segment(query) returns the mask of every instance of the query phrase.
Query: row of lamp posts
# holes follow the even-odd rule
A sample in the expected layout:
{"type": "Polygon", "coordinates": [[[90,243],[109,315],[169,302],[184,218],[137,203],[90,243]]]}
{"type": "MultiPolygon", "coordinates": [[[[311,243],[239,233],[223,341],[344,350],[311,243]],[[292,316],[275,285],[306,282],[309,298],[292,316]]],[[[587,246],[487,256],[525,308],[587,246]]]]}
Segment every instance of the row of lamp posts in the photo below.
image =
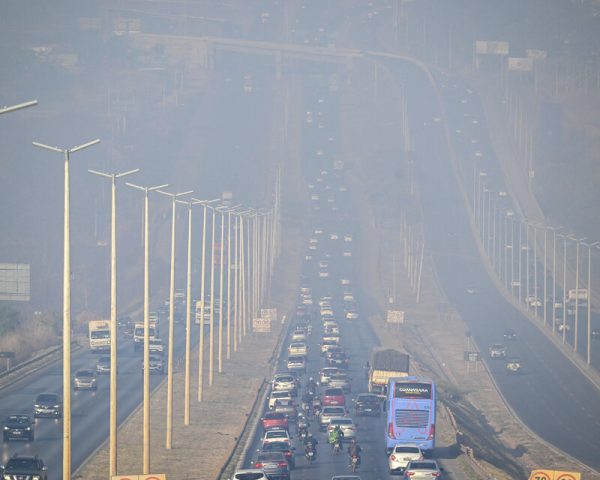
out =
{"type": "MultiPolygon", "coordinates": [[[[227,352],[227,359],[231,357],[232,328],[231,323],[231,245],[232,215],[234,236],[233,339],[234,352],[249,329],[248,321],[258,314],[260,307],[268,296],[275,255],[280,250],[277,244],[279,220],[279,183],[277,189],[275,205],[272,210],[241,209],[241,205],[231,207],[214,205],[219,199],[205,201],[194,199],[184,201],[179,199],[193,191],[171,193],[164,190],[169,185],[145,186],[127,183],[127,185],[144,193],[144,291],[143,307],[144,323],[143,376],[143,474],[150,474],[150,441],[149,312],[149,194],[154,191],[170,197],[172,201],[171,255],[169,308],[169,329],[168,348],[166,449],[172,449],[173,407],[173,381],[175,225],[177,202],[188,205],[187,286],[186,311],[184,425],[190,425],[191,298],[192,206],[199,204],[203,207],[199,356],[198,401],[202,401],[204,380],[204,324],[207,210],[212,211],[210,289],[210,318],[208,384],[212,386],[214,379],[215,238],[216,216],[220,214],[220,253],[218,358],[218,372],[222,373],[223,335],[224,246],[225,226],[227,222],[227,352]]],[[[34,146],[62,154],[64,159],[64,237],[63,300],[63,480],[71,479],[71,349],[70,218],[69,165],[70,155],[101,142],[97,139],[68,150],[33,141],[34,146]]],[[[110,179],[112,188],[111,217],[111,334],[109,468],[110,477],[117,474],[117,343],[116,180],[140,171],[136,169],[120,173],[107,173],[89,169],[92,174],[110,179]]],[[[0,108],[0,114],[35,104],[29,102],[20,106],[0,108]]]]}
{"type": "Polygon", "coordinates": [[[524,302],[527,310],[532,310],[535,317],[539,317],[539,307],[543,308],[543,321],[545,326],[548,321],[548,303],[551,296],[552,332],[556,333],[557,324],[562,335],[562,342],[566,343],[568,304],[571,299],[574,304],[574,316],[573,346],[574,353],[579,353],[579,307],[584,295],[587,306],[587,353],[586,358],[587,364],[591,365],[591,320],[592,298],[591,280],[592,262],[592,249],[600,247],[600,242],[585,242],[586,238],[579,238],[562,232],[564,227],[553,227],[517,218],[509,204],[500,205],[507,194],[487,189],[486,182],[487,173],[474,168],[473,181],[473,217],[484,250],[494,270],[505,287],[518,302],[524,302]],[[581,246],[588,248],[586,290],[581,289],[581,246]],[[575,266],[574,271],[567,261],[568,253],[568,244],[575,242],[575,266]],[[570,299],[568,285],[569,275],[574,279],[574,298],[570,299]],[[557,295],[557,278],[562,273],[563,296],[557,295]],[[561,253],[557,251],[557,238],[562,240],[562,268],[557,258],[561,253]],[[562,318],[557,318],[557,311],[560,307],[562,311],[562,318]],[[539,299],[538,292],[542,288],[544,297],[539,299]],[[548,243],[552,244],[550,255],[549,248],[548,243]],[[551,290],[548,283],[551,276],[551,290]],[[541,229],[543,236],[539,235],[541,229]]]}

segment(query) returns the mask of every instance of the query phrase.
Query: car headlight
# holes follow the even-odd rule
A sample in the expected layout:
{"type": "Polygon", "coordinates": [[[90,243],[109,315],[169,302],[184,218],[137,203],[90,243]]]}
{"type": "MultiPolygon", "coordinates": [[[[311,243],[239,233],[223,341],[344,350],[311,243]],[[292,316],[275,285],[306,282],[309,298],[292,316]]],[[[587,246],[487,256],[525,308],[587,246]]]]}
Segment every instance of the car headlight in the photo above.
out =
{"type": "Polygon", "coordinates": [[[55,405],[52,407],[56,409],[60,408],[60,405],[55,405]]]}
{"type": "Polygon", "coordinates": [[[26,431],[30,431],[31,429],[31,427],[26,427],[25,429],[26,431]]]}
{"type": "Polygon", "coordinates": [[[41,480],[41,476],[39,475],[33,475],[32,478],[32,480],[41,480]]]}
{"type": "Polygon", "coordinates": [[[10,475],[6,474],[3,475],[3,480],[11,480],[10,475]]]}

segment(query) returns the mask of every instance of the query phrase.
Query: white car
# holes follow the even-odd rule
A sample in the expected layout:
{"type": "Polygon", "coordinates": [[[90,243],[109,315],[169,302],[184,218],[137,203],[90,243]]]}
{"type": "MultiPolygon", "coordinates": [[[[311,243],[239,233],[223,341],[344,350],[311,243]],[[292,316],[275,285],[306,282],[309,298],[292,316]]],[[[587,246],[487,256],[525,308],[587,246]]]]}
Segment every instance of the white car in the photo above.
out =
{"type": "Polygon", "coordinates": [[[262,441],[264,446],[266,444],[277,441],[282,441],[291,442],[291,440],[288,431],[284,429],[274,429],[266,431],[262,441]]]}
{"type": "Polygon", "coordinates": [[[319,273],[319,277],[322,278],[328,278],[329,276],[329,272],[326,270],[320,270],[319,273]]]}
{"type": "Polygon", "coordinates": [[[331,376],[341,373],[340,369],[336,367],[326,367],[319,371],[319,383],[323,385],[327,385],[331,376]]]}
{"type": "Polygon", "coordinates": [[[344,236],[344,241],[347,242],[352,242],[353,238],[351,234],[347,234],[345,235],[344,236]]]}
{"type": "Polygon", "coordinates": [[[350,280],[348,279],[342,278],[340,281],[341,285],[346,286],[350,285],[350,280]]]}
{"type": "Polygon", "coordinates": [[[332,418],[337,418],[346,416],[346,410],[344,406],[324,406],[319,417],[319,425],[322,430],[326,430],[329,423],[332,418]]]}
{"type": "Polygon", "coordinates": [[[330,236],[330,240],[338,240],[339,237],[338,236],[336,233],[331,233],[330,236]]]}
{"type": "Polygon", "coordinates": [[[345,292],[343,295],[343,301],[346,302],[353,302],[355,301],[353,293],[349,292],[345,292]]]}
{"type": "Polygon", "coordinates": [[[274,390],[276,391],[272,391],[268,400],[268,407],[269,409],[273,409],[276,401],[282,399],[286,399],[290,400],[292,399],[291,392],[288,390],[274,390]]]}
{"type": "Polygon", "coordinates": [[[340,332],[339,327],[338,325],[334,323],[335,324],[331,325],[325,326],[324,330],[325,334],[330,334],[339,336],[340,332]]]}
{"type": "Polygon", "coordinates": [[[343,441],[350,441],[356,437],[356,426],[351,418],[347,417],[331,417],[329,421],[327,428],[328,435],[336,426],[340,426],[343,434],[343,441]]]}
{"type": "Polygon", "coordinates": [[[272,387],[274,391],[286,390],[287,391],[292,391],[296,389],[296,381],[293,375],[286,373],[276,374],[272,381],[272,387]]]}
{"type": "Polygon", "coordinates": [[[346,310],[346,315],[345,315],[347,320],[357,320],[359,317],[359,315],[357,311],[355,310],[348,310],[347,312],[346,310]]]}
{"type": "Polygon", "coordinates": [[[342,257],[352,257],[352,252],[350,251],[344,251],[342,255],[344,256],[342,257]]]}
{"type": "Polygon", "coordinates": [[[320,307],[329,306],[327,307],[331,306],[332,297],[326,296],[327,297],[322,297],[319,301],[319,305],[320,307]]]}
{"type": "Polygon", "coordinates": [[[388,458],[389,473],[392,474],[399,471],[402,472],[410,461],[418,461],[423,460],[424,456],[420,448],[417,444],[409,444],[401,444],[395,445],[388,458]]]}
{"type": "Polygon", "coordinates": [[[323,260],[319,261],[319,266],[320,268],[327,269],[329,265],[327,261],[323,260]]]}
{"type": "Polygon", "coordinates": [[[268,480],[268,478],[262,469],[243,469],[235,472],[232,480],[268,480]]]}
{"type": "Polygon", "coordinates": [[[306,335],[304,331],[302,330],[295,330],[292,335],[292,341],[295,342],[305,342],[306,340],[306,335]]]}
{"type": "Polygon", "coordinates": [[[329,316],[333,316],[333,309],[330,307],[321,307],[320,309],[320,313],[321,317],[329,316]]]}
{"type": "Polygon", "coordinates": [[[305,342],[294,342],[289,345],[288,350],[288,355],[291,356],[306,356],[308,353],[308,348],[305,342]]]}

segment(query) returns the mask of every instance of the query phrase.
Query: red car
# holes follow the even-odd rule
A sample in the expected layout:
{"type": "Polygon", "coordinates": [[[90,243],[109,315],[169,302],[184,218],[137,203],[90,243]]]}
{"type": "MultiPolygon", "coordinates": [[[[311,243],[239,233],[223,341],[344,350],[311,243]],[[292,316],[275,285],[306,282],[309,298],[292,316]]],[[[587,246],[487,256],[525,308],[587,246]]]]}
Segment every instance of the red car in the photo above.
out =
{"type": "Polygon", "coordinates": [[[264,431],[277,428],[280,429],[284,429],[288,430],[289,426],[287,417],[284,413],[280,412],[266,412],[262,420],[262,424],[264,431]]]}
{"type": "Polygon", "coordinates": [[[345,397],[342,388],[327,388],[321,396],[321,400],[322,406],[345,406],[345,397]]]}

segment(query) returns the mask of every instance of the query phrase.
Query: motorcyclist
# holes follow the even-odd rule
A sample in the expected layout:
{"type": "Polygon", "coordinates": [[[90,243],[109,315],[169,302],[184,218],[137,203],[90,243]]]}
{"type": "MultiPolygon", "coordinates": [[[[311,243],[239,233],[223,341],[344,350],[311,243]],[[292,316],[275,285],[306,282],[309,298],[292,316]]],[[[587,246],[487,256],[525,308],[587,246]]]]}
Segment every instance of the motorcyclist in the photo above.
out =
{"type": "Polygon", "coordinates": [[[312,392],[314,396],[314,392],[316,391],[316,383],[313,377],[310,377],[307,383],[307,387],[306,387],[308,392],[312,392]]]}
{"type": "Polygon", "coordinates": [[[334,448],[336,444],[341,444],[341,441],[343,437],[343,433],[341,428],[338,424],[330,431],[328,441],[334,448]]]}
{"type": "Polygon", "coordinates": [[[313,413],[316,417],[317,416],[320,414],[321,410],[321,401],[319,398],[315,397],[313,400],[312,405],[313,403],[313,413]]]}
{"type": "Polygon", "coordinates": [[[304,439],[304,443],[305,447],[309,447],[310,446],[315,452],[315,456],[316,454],[316,445],[318,444],[318,440],[317,439],[313,437],[312,433],[308,432],[306,438],[304,439]]]}
{"type": "Polygon", "coordinates": [[[361,459],[360,454],[362,450],[360,446],[357,442],[355,438],[353,438],[350,445],[348,446],[347,451],[350,457],[350,461],[354,457],[358,458],[357,464],[360,465],[361,459]]]}

